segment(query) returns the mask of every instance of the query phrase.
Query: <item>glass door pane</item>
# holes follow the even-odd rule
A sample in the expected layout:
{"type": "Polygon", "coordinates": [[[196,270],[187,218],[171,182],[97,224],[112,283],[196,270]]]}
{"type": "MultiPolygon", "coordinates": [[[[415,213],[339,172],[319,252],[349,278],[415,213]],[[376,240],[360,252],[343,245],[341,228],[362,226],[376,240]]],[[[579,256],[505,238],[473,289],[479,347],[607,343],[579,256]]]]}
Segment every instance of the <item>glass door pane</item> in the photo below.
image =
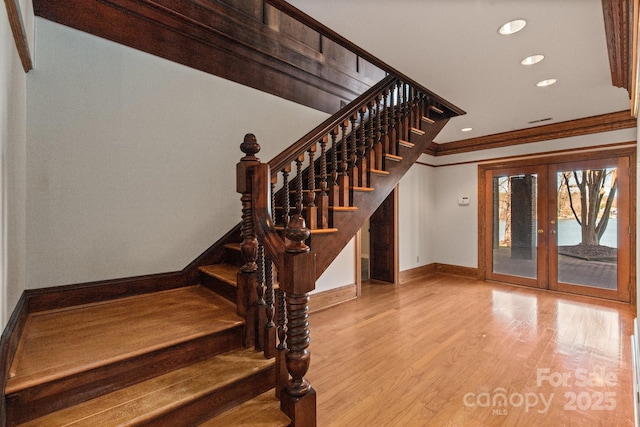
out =
{"type": "Polygon", "coordinates": [[[492,273],[533,279],[537,279],[538,225],[537,203],[538,193],[538,174],[519,174],[515,175],[493,176],[492,181],[493,204],[492,245],[493,250],[492,263],[492,273]]]}
{"type": "Polygon", "coordinates": [[[551,233],[557,232],[557,281],[563,283],[612,290],[616,290],[618,281],[618,196],[618,172],[616,167],[604,167],[595,169],[564,169],[557,172],[557,220],[556,229],[551,233]]]}

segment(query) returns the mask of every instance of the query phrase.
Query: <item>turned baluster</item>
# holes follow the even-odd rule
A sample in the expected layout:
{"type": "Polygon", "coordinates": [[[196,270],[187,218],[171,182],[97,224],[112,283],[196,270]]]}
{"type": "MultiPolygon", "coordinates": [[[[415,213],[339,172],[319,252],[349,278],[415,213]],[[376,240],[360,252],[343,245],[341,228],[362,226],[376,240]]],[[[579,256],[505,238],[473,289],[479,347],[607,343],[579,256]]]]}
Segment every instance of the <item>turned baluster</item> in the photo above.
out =
{"type": "Polygon", "coordinates": [[[382,170],[386,170],[385,159],[384,155],[389,153],[389,142],[391,138],[392,129],[391,118],[391,109],[392,111],[391,99],[392,93],[391,95],[389,88],[383,92],[383,98],[382,102],[383,106],[382,131],[381,150],[381,157],[379,167],[382,170]]]}
{"type": "Polygon", "coordinates": [[[422,118],[426,116],[426,104],[428,97],[424,94],[421,93],[418,105],[419,105],[418,118],[418,123],[420,128],[421,128],[422,122],[422,118]]]}
{"type": "Polygon", "coordinates": [[[389,128],[388,135],[389,135],[385,153],[393,155],[396,154],[395,150],[396,142],[398,138],[398,126],[399,122],[397,118],[398,114],[398,109],[397,105],[398,99],[398,89],[397,84],[394,84],[391,89],[390,94],[390,103],[388,119],[388,124],[389,128]]]}
{"type": "Polygon", "coordinates": [[[414,127],[418,129],[420,128],[420,123],[422,112],[422,100],[423,96],[421,92],[416,89],[415,91],[414,112],[414,123],[415,123],[414,127]]]}
{"type": "Polygon", "coordinates": [[[359,187],[367,187],[367,178],[366,180],[368,166],[367,168],[366,150],[367,148],[367,128],[365,120],[366,113],[367,111],[366,107],[362,107],[359,111],[360,119],[359,133],[357,154],[358,158],[358,179],[357,177],[359,187]]]}
{"type": "Polygon", "coordinates": [[[386,111],[381,109],[382,107],[383,97],[382,95],[377,97],[375,102],[376,106],[376,127],[374,140],[373,159],[372,167],[379,170],[383,170],[382,155],[383,157],[383,127],[385,123],[384,119],[386,111]]]}
{"type": "MultiPolygon", "coordinates": [[[[275,315],[274,294],[274,284],[275,282],[273,260],[265,258],[264,274],[265,282],[265,303],[266,323],[264,327],[264,352],[266,358],[272,358],[276,356],[276,326],[274,320],[275,315]]],[[[272,215],[275,215],[276,203],[276,194],[275,190],[277,183],[277,176],[273,176],[271,180],[271,209],[272,215]]],[[[275,217],[271,219],[275,222],[275,217]]]]}
{"type": "Polygon", "coordinates": [[[410,108],[411,108],[410,104],[411,100],[409,96],[409,88],[410,90],[409,84],[403,83],[402,87],[403,99],[403,121],[402,119],[403,126],[402,139],[408,142],[410,133],[410,122],[409,124],[410,116],[410,108]]]}
{"type": "Polygon", "coordinates": [[[258,264],[256,282],[256,293],[257,299],[255,304],[257,316],[256,317],[256,322],[254,326],[256,330],[255,335],[255,348],[258,350],[264,350],[264,326],[266,323],[266,303],[264,298],[265,288],[265,266],[264,245],[259,244],[258,249],[257,266],[258,264]]]}
{"type": "Polygon", "coordinates": [[[332,206],[338,206],[340,202],[339,201],[339,194],[338,171],[339,171],[338,164],[338,156],[339,146],[337,140],[337,136],[339,132],[339,128],[337,127],[330,131],[332,145],[331,148],[331,170],[330,175],[328,192],[329,198],[329,204],[332,206]]]}
{"type": "Polygon", "coordinates": [[[317,214],[318,228],[323,229],[329,228],[329,196],[327,192],[328,185],[327,178],[327,154],[326,145],[328,141],[328,136],[324,136],[320,141],[321,152],[320,153],[320,192],[317,197],[317,214]]]}
{"type": "MultiPolygon", "coordinates": [[[[406,135],[405,137],[406,129],[406,106],[405,87],[404,83],[399,83],[398,90],[398,141],[401,140],[406,140],[406,135]]],[[[394,149],[397,155],[397,143],[394,149]]]]}
{"type": "Polygon", "coordinates": [[[351,130],[349,137],[349,163],[348,174],[350,178],[350,185],[357,188],[360,184],[358,180],[357,149],[357,144],[358,142],[356,134],[356,130],[357,114],[350,116],[351,130]]]}
{"type": "Polygon", "coordinates": [[[413,102],[415,101],[413,90],[413,86],[407,86],[407,128],[409,132],[411,132],[411,128],[415,127],[413,123],[413,102]]]}
{"type": "Polygon", "coordinates": [[[285,229],[288,224],[290,216],[290,193],[289,178],[289,174],[291,170],[291,165],[289,164],[281,171],[283,178],[282,202],[283,208],[283,213],[282,220],[283,226],[285,229]]]}
{"type": "Polygon", "coordinates": [[[423,104],[422,121],[428,124],[432,124],[435,122],[434,121],[430,116],[432,100],[429,96],[425,96],[424,99],[423,104]]]}
{"type": "Polygon", "coordinates": [[[309,157],[308,180],[306,214],[306,221],[308,229],[318,229],[317,217],[318,217],[317,207],[315,203],[316,196],[315,187],[315,164],[314,159],[316,150],[316,146],[314,143],[308,150],[309,157]]]}
{"type": "Polygon", "coordinates": [[[349,155],[348,153],[347,132],[349,122],[346,120],[341,123],[341,140],[340,144],[341,150],[341,159],[338,180],[339,191],[338,200],[338,206],[350,206],[349,189],[348,159],[349,155]]]}
{"type": "Polygon", "coordinates": [[[377,135],[376,131],[378,119],[378,111],[375,110],[375,100],[371,100],[368,104],[369,119],[368,124],[367,134],[366,157],[368,167],[367,176],[367,186],[371,188],[371,176],[370,171],[373,169],[377,169],[376,165],[376,161],[374,148],[377,135]]]}
{"type": "Polygon", "coordinates": [[[264,352],[266,358],[271,358],[276,356],[276,326],[274,320],[275,313],[274,296],[274,284],[275,280],[274,276],[273,263],[270,259],[265,259],[265,263],[264,272],[266,289],[265,290],[265,305],[266,323],[264,327],[264,352]]]}
{"type": "Polygon", "coordinates": [[[287,349],[286,339],[287,331],[286,319],[287,317],[284,291],[280,289],[275,290],[276,300],[277,326],[277,330],[278,344],[276,350],[276,396],[280,399],[281,392],[285,386],[288,380],[288,372],[286,368],[285,357],[287,349]]]}
{"type": "MultiPolygon", "coordinates": [[[[296,160],[296,178],[295,201],[295,214],[291,215],[285,231],[285,238],[286,236],[286,231],[290,229],[294,230],[301,229],[306,230],[307,238],[309,233],[305,223],[305,220],[302,214],[303,210],[303,186],[302,167],[305,157],[303,152],[296,160]]],[[[305,238],[298,245],[298,250],[303,252],[309,249],[304,243],[305,238]]]]}
{"type": "Polygon", "coordinates": [[[410,102],[409,103],[410,110],[409,113],[409,129],[417,128],[416,114],[417,110],[417,92],[413,86],[409,86],[408,89],[410,102]]]}

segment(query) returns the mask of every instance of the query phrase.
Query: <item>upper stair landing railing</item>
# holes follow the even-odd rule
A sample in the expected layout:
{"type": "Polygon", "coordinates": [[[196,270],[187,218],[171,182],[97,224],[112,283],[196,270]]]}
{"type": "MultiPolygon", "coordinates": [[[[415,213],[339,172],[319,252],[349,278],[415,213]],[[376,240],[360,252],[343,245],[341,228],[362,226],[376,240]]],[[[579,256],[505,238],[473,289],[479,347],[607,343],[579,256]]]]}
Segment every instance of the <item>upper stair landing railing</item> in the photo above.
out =
{"type": "MultiPolygon", "coordinates": [[[[389,76],[267,163],[261,163],[257,156],[260,147],[253,135],[247,134],[240,148],[245,154],[237,166],[237,191],[242,194],[242,251],[245,261],[238,276],[238,290],[242,307],[239,311],[246,319],[245,342],[265,351],[266,357],[276,357],[276,389],[283,411],[292,419],[292,426],[315,426],[315,392],[305,377],[310,362],[308,310],[309,294],[315,287],[315,281],[327,265],[315,265],[319,253],[325,261],[336,257],[344,245],[328,244],[314,247],[308,237],[341,232],[335,226],[338,213],[358,210],[354,203],[357,193],[376,193],[371,184],[375,176],[399,178],[397,171],[408,169],[398,167],[403,161],[403,153],[414,148],[411,138],[421,138],[420,150],[425,147],[450,118],[458,114],[435,96],[413,84],[389,76]],[[420,129],[425,126],[434,130],[427,132],[420,129]]],[[[414,152],[404,163],[415,161],[420,153],[414,152]]]]}

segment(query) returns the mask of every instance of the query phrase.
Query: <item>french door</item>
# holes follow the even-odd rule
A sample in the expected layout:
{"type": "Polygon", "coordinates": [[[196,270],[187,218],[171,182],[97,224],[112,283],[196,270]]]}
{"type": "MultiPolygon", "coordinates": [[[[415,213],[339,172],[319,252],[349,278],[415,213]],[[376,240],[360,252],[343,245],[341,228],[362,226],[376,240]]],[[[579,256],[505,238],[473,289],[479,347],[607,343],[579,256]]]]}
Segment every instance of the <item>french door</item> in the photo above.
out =
{"type": "Polygon", "coordinates": [[[483,198],[480,215],[481,244],[479,270],[483,278],[529,286],[625,301],[630,300],[631,234],[632,228],[630,223],[631,203],[630,156],[609,157],[562,162],[567,159],[555,158],[551,162],[538,164],[506,164],[495,167],[480,167],[483,198]]]}

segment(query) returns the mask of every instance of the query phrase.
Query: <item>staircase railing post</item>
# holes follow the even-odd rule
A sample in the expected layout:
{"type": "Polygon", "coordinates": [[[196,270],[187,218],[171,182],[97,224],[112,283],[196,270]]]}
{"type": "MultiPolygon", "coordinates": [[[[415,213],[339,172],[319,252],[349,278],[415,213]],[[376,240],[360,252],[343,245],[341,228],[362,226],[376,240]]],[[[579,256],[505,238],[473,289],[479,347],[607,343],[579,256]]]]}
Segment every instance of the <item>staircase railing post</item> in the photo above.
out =
{"type": "Polygon", "coordinates": [[[306,227],[302,216],[298,214],[293,216],[285,232],[286,251],[284,255],[280,286],[285,294],[286,310],[288,318],[287,333],[287,345],[288,349],[285,356],[286,367],[290,378],[280,395],[281,401],[281,408],[292,421],[291,427],[316,427],[316,392],[305,377],[310,363],[310,354],[308,347],[310,342],[308,312],[309,294],[315,287],[315,255],[304,242],[309,236],[309,231],[306,227]]]}
{"type": "Polygon", "coordinates": [[[255,336],[257,317],[256,303],[257,299],[257,272],[258,242],[255,231],[252,217],[253,213],[251,178],[251,169],[261,162],[255,155],[261,150],[253,134],[246,134],[240,148],[245,155],[237,165],[236,173],[237,192],[241,194],[242,212],[241,232],[243,240],[241,244],[241,251],[245,262],[237,276],[237,291],[236,302],[238,315],[245,319],[244,346],[247,347],[255,342],[255,336]]]}

